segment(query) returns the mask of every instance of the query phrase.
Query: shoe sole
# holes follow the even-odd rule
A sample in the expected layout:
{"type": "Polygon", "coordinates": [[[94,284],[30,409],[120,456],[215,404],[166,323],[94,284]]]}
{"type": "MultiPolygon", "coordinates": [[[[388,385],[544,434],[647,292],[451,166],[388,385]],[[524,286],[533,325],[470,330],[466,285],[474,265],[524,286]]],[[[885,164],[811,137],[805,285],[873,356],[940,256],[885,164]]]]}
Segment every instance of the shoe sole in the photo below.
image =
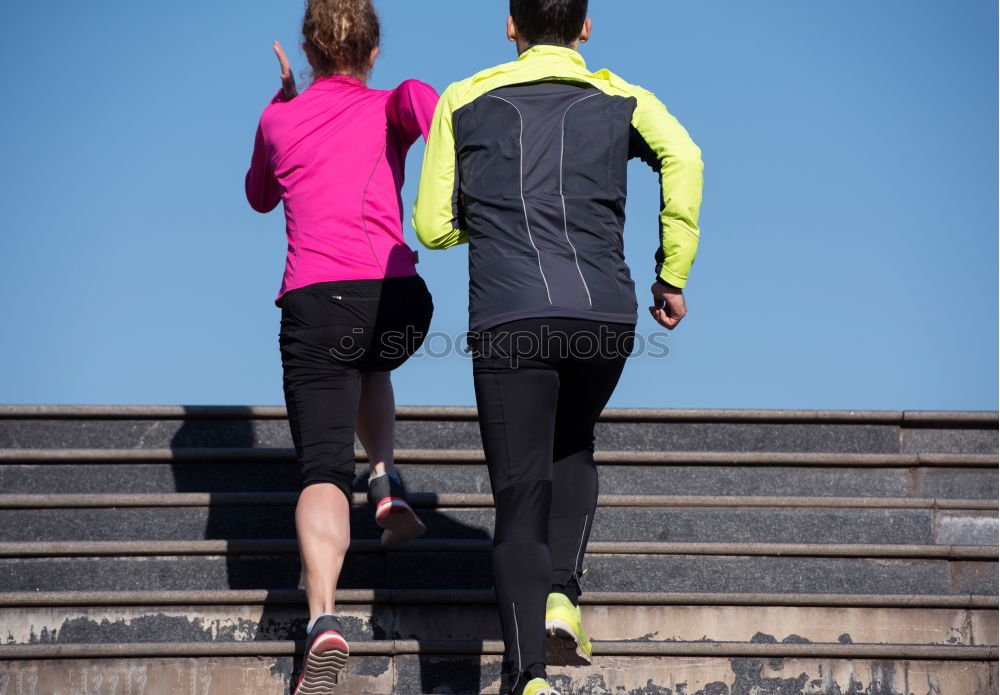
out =
{"type": "Polygon", "coordinates": [[[592,664],[592,658],[581,647],[574,632],[565,622],[558,620],[546,620],[547,644],[547,664],[555,666],[583,666],[592,664]]]}
{"type": "Polygon", "coordinates": [[[379,527],[384,529],[381,538],[382,545],[387,547],[400,544],[423,535],[426,531],[426,527],[409,505],[399,499],[381,503],[377,508],[376,517],[376,523],[379,527]]]}
{"type": "Polygon", "coordinates": [[[335,692],[335,688],[341,681],[341,677],[345,667],[349,653],[346,643],[339,635],[324,640],[325,635],[321,635],[313,644],[304,665],[302,675],[292,695],[328,695],[335,692]],[[327,647],[321,651],[317,648],[327,647]]]}

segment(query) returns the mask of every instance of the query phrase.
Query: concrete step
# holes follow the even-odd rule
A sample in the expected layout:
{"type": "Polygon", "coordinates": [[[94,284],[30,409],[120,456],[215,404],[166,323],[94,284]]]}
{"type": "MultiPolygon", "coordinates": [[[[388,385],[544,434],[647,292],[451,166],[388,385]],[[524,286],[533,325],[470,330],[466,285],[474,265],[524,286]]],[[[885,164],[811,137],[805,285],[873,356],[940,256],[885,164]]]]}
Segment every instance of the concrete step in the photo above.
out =
{"type": "MultiPolygon", "coordinates": [[[[960,594],[933,595],[899,594],[714,593],[696,592],[606,592],[589,590],[580,597],[581,605],[714,606],[771,606],[861,608],[997,609],[1000,601],[997,596],[960,594]]],[[[0,593],[0,608],[21,607],[167,606],[178,605],[205,606],[240,605],[276,606],[289,605],[304,607],[307,603],[303,589],[251,590],[141,591],[98,591],[14,592],[0,593]]],[[[496,605],[493,589],[464,590],[340,589],[337,594],[337,605],[496,605]]]]}
{"type": "MultiPolygon", "coordinates": [[[[997,560],[998,548],[994,546],[964,545],[819,544],[617,541],[605,542],[596,541],[587,545],[587,555],[706,555],[788,557],[852,557],[969,560],[997,560]]],[[[155,541],[90,541],[18,542],[0,543],[0,558],[153,556],[172,555],[208,556],[213,555],[298,555],[299,550],[295,538],[264,538],[258,539],[155,541]]],[[[370,555],[401,556],[431,553],[457,553],[465,555],[490,552],[493,546],[489,539],[459,539],[422,537],[387,550],[376,539],[353,539],[348,552],[354,556],[370,555]]]]}
{"type": "MultiPolygon", "coordinates": [[[[935,645],[997,645],[997,612],[995,608],[852,606],[848,602],[872,603],[871,597],[840,596],[845,605],[801,606],[692,604],[648,604],[641,593],[631,597],[632,602],[600,603],[603,594],[587,594],[582,607],[585,625],[592,639],[601,641],[754,642],[765,636],[778,643],[793,635],[808,642],[935,645]]],[[[96,605],[92,606],[40,605],[37,600],[15,602],[18,595],[6,595],[10,605],[0,613],[0,630],[7,644],[111,644],[115,643],[292,640],[303,639],[308,612],[302,603],[205,603],[162,605],[96,605]]],[[[414,639],[427,640],[500,640],[496,606],[492,601],[452,603],[444,592],[436,592],[438,602],[378,602],[353,601],[340,593],[337,612],[349,641],[414,639]]],[[[949,597],[925,597],[942,603],[949,597]]],[[[722,595],[704,598],[724,601],[722,595]]]]}
{"type": "MultiPolygon", "coordinates": [[[[645,640],[596,642],[593,657],[622,656],[654,657],[719,655],[774,658],[801,657],[840,658],[903,658],[963,661],[995,660],[1000,650],[994,645],[961,646],[894,644],[812,643],[793,635],[780,642],[771,636],[762,634],[749,642],[718,642],[703,640],[691,642],[649,641],[645,640]]],[[[13,659],[96,658],[171,656],[180,657],[301,654],[303,642],[262,640],[253,642],[228,641],[222,642],[145,642],[97,644],[67,644],[0,645],[0,660],[13,659]]],[[[353,656],[421,654],[426,655],[500,655],[503,649],[500,640],[385,640],[357,641],[349,646],[353,656]]]]}
{"type": "MultiPolygon", "coordinates": [[[[598,498],[598,507],[675,508],[679,507],[712,508],[747,508],[770,507],[796,509],[907,509],[996,511],[1000,506],[997,500],[911,497],[856,497],[708,495],[602,494],[598,498]]],[[[102,494],[0,494],[0,509],[68,509],[166,507],[265,507],[295,505],[298,498],[298,492],[191,492],[187,493],[173,492],[165,494],[106,493],[102,494]]],[[[468,508],[487,508],[493,506],[492,495],[483,493],[450,493],[412,492],[408,494],[409,503],[416,509],[468,508]]],[[[356,492],[352,494],[352,504],[358,506],[367,504],[366,493],[356,492]]]]}
{"type": "MultiPolygon", "coordinates": [[[[740,498],[706,498],[697,506],[666,506],[663,500],[647,495],[634,506],[604,506],[597,513],[591,537],[593,541],[628,541],[879,544],[894,545],[996,545],[998,530],[997,514],[995,510],[921,508],[783,507],[781,499],[770,500],[774,506],[740,506],[740,498]],[[727,506],[711,506],[714,500],[727,506]]],[[[4,509],[12,503],[0,497],[0,542],[187,540],[214,539],[295,538],[294,495],[283,495],[279,507],[274,496],[256,495],[256,505],[228,505],[210,501],[199,506],[168,506],[170,499],[148,500],[157,506],[109,506],[81,507],[87,500],[76,495],[35,497],[37,507],[25,507],[33,498],[16,498],[17,507],[4,509]]],[[[423,505],[419,514],[428,527],[427,538],[490,538],[495,516],[492,507],[456,507],[423,505]]],[[[351,509],[352,536],[357,539],[377,538],[382,531],[375,526],[372,513],[366,505],[351,509]]],[[[461,500],[491,504],[490,495],[461,500]]],[[[826,503],[854,502],[835,498],[826,503]]],[[[113,496],[103,504],[116,502],[113,496]]]]}
{"type": "MultiPolygon", "coordinates": [[[[800,411],[608,410],[598,427],[597,438],[600,448],[636,451],[755,451],[877,453],[995,453],[997,449],[997,416],[995,412],[946,413],[885,411],[800,411]]],[[[0,411],[0,448],[92,448],[289,447],[291,443],[283,408],[253,407],[155,407],[1,406],[0,411]]],[[[466,449],[480,446],[475,408],[399,408],[397,416],[397,447],[419,449],[466,449]]]]}
{"type": "MultiPolygon", "coordinates": [[[[997,453],[861,453],[754,451],[723,452],[603,450],[596,450],[595,460],[598,464],[682,466],[716,466],[721,465],[867,468],[871,467],[900,468],[939,466],[954,468],[997,468],[997,453]]],[[[295,454],[291,448],[203,447],[199,448],[20,448],[0,449],[0,459],[4,464],[129,463],[217,464],[222,463],[295,463],[295,454]]],[[[396,462],[424,464],[481,464],[485,462],[482,449],[408,449],[398,448],[394,451],[396,462]]],[[[355,456],[358,463],[367,461],[364,449],[355,449],[355,456]]]]}
{"type": "MultiPolygon", "coordinates": [[[[603,462],[599,466],[602,492],[613,494],[846,497],[907,497],[996,500],[998,493],[997,456],[961,457],[957,460],[897,455],[857,460],[841,455],[818,461],[801,454],[784,461],[774,454],[755,462],[728,457],[710,462],[691,463],[665,454],[660,462],[647,464],[603,462]]],[[[29,458],[13,450],[0,450],[0,491],[7,494],[100,493],[110,492],[140,494],[183,492],[206,492],[299,491],[299,472],[290,452],[280,461],[189,459],[165,451],[166,460],[137,462],[132,452],[95,452],[101,456],[80,455],[70,459],[54,458],[55,452],[47,450],[29,458]]],[[[411,491],[433,493],[490,493],[490,484],[484,463],[450,463],[414,461],[401,458],[400,469],[411,491]]],[[[366,490],[367,466],[359,466],[355,490],[366,490]]]]}
{"type": "MultiPolygon", "coordinates": [[[[875,695],[993,695],[997,677],[996,649],[980,647],[898,647],[894,646],[771,644],[734,645],[708,643],[647,645],[647,654],[609,654],[595,657],[592,667],[549,668],[550,681],[563,695],[729,695],[733,694],[784,695],[803,693],[863,693],[875,695]]],[[[43,693],[235,693],[286,695],[298,664],[289,643],[276,642],[229,645],[155,645],[157,654],[143,654],[147,645],[120,645],[120,649],[55,646],[0,647],[0,672],[8,675],[6,695],[36,695],[43,693]],[[232,655],[233,646],[244,648],[232,655]]],[[[458,652],[457,645],[395,642],[373,654],[366,643],[353,643],[344,683],[337,689],[342,695],[498,692],[499,660],[496,643],[473,644],[474,649],[485,654],[458,652]]]]}
{"type": "MultiPolygon", "coordinates": [[[[994,594],[997,590],[996,548],[973,546],[899,546],[659,543],[597,543],[588,548],[584,586],[586,591],[650,591],[784,593],[994,594]]],[[[118,543],[0,544],[0,585],[8,591],[287,589],[298,586],[300,570],[295,542],[289,540],[118,543]]],[[[377,541],[354,542],[339,583],[342,588],[449,589],[488,589],[492,584],[488,540],[421,541],[412,541],[407,552],[381,553],[377,541]]]]}
{"type": "MultiPolygon", "coordinates": [[[[597,428],[603,497],[584,579],[583,611],[595,644],[595,666],[549,671],[561,692],[591,695],[786,695],[805,692],[891,694],[996,692],[997,413],[608,410],[597,428]]],[[[0,693],[287,693],[305,617],[291,514],[299,483],[282,408],[0,406],[0,591],[0,657],[0,693]]],[[[401,408],[397,417],[398,456],[415,502],[432,529],[429,536],[388,554],[378,545],[367,509],[353,510],[355,539],[342,576],[339,604],[352,645],[351,675],[341,693],[473,693],[497,689],[499,642],[491,585],[489,533],[493,516],[474,408],[401,408]]],[[[360,453],[356,491],[364,490],[365,458],[360,453]]]]}

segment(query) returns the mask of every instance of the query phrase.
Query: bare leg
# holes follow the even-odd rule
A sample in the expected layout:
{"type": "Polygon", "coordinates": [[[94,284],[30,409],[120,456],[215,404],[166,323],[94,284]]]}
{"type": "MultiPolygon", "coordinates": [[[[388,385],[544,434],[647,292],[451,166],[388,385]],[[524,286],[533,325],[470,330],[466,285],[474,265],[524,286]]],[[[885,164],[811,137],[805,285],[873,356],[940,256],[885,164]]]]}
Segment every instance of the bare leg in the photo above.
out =
{"type": "Polygon", "coordinates": [[[350,542],[349,501],[340,489],[330,483],[316,483],[305,488],[300,495],[296,510],[296,524],[302,562],[305,587],[311,619],[334,610],[337,583],[350,542]]]}
{"type": "Polygon", "coordinates": [[[375,506],[376,525],[384,529],[380,540],[384,546],[391,547],[422,535],[426,532],[426,526],[405,499],[406,494],[396,474],[394,463],[394,438],[395,408],[393,391],[389,372],[362,372],[362,387],[361,400],[355,428],[357,434],[368,455],[370,464],[370,476],[391,475],[394,479],[384,476],[369,479],[369,502],[375,506]]]}
{"type": "Polygon", "coordinates": [[[356,432],[368,456],[371,475],[382,473],[394,473],[394,461],[393,457],[394,439],[395,406],[393,389],[389,372],[363,372],[362,377],[362,386],[360,402],[356,423],[356,432]]]}

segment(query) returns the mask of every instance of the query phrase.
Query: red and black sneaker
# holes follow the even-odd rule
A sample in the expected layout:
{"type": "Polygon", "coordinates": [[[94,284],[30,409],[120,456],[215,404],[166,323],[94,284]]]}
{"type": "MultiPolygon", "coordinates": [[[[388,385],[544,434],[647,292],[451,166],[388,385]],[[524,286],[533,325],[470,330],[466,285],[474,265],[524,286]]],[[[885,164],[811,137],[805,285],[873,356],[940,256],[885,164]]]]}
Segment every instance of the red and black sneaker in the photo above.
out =
{"type": "Polygon", "coordinates": [[[335,692],[335,688],[341,680],[349,652],[349,648],[342,634],[342,629],[338,620],[333,615],[320,616],[306,638],[301,674],[292,695],[329,695],[335,692]]]}
{"type": "Polygon", "coordinates": [[[382,545],[387,547],[399,544],[422,535],[426,532],[426,527],[406,500],[405,490],[399,478],[392,474],[385,474],[369,479],[368,501],[374,507],[376,524],[384,530],[381,536],[382,545]]]}

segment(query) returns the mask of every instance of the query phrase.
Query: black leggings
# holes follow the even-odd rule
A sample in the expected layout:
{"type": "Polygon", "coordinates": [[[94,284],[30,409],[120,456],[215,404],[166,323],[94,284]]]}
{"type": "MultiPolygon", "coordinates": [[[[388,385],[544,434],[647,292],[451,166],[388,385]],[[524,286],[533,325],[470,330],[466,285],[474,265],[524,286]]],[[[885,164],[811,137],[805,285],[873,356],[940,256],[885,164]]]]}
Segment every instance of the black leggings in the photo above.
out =
{"type": "Polygon", "coordinates": [[[379,280],[364,280],[318,283],[290,291],[283,296],[279,341],[284,373],[284,390],[291,432],[301,470],[301,487],[323,482],[335,484],[350,499],[355,471],[354,438],[361,391],[361,373],[372,371],[391,371],[406,361],[421,345],[427,332],[433,308],[429,292],[420,276],[379,280]]]}
{"type": "Polygon", "coordinates": [[[562,591],[576,601],[583,559],[597,504],[598,476],[593,456],[595,423],[616,386],[634,341],[634,326],[573,319],[526,319],[504,324],[470,340],[480,427],[496,508],[493,554],[494,579],[505,646],[501,692],[514,691],[525,678],[545,676],[544,603],[550,590],[562,591]]]}

